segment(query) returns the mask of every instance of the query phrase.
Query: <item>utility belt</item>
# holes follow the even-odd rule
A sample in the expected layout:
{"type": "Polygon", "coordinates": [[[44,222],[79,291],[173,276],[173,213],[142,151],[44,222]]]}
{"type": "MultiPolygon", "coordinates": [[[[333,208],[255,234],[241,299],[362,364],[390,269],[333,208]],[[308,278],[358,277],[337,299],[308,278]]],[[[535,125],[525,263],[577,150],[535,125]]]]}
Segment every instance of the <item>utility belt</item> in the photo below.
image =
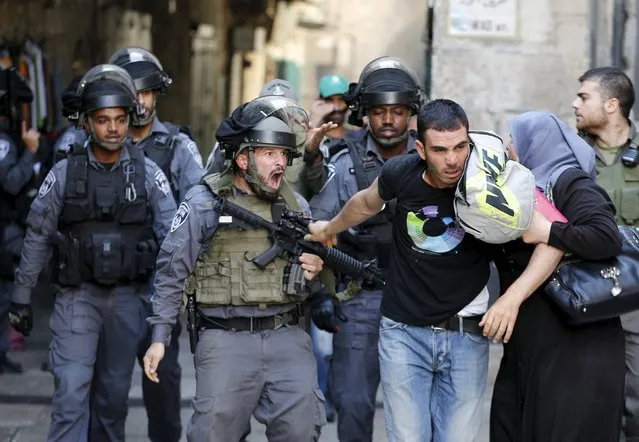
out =
{"type": "Polygon", "coordinates": [[[483,315],[472,316],[468,317],[461,317],[456,315],[448,319],[437,324],[428,326],[435,331],[458,331],[461,335],[465,332],[481,335],[483,334],[483,328],[479,326],[483,315]]]}
{"type": "Polygon", "coordinates": [[[303,317],[298,307],[290,311],[276,315],[264,317],[246,317],[224,318],[209,317],[201,315],[200,325],[202,329],[210,329],[232,331],[248,331],[252,333],[256,333],[268,330],[277,330],[284,326],[301,326],[303,317]]]}

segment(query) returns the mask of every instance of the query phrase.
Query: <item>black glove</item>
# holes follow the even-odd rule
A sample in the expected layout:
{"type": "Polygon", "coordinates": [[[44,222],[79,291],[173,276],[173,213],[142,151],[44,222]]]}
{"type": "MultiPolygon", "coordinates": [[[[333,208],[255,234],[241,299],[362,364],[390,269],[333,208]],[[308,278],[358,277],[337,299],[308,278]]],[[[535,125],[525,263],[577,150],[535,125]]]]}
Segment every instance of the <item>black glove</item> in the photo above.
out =
{"type": "Polygon", "coordinates": [[[317,294],[312,297],[311,302],[311,317],[316,326],[322,330],[333,333],[339,331],[339,322],[347,322],[348,320],[347,316],[343,313],[338,300],[332,294],[317,294]]]}
{"type": "Polygon", "coordinates": [[[29,336],[33,326],[33,313],[30,304],[18,304],[11,302],[8,313],[11,326],[21,333],[25,336],[29,336]]]}

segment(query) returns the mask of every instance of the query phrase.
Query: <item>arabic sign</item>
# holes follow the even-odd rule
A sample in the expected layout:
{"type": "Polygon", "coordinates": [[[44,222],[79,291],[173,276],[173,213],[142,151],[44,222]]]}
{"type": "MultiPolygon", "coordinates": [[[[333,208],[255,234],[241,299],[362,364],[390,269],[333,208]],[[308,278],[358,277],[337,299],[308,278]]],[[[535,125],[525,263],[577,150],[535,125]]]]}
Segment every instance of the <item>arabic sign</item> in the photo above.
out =
{"type": "Polygon", "coordinates": [[[456,37],[479,37],[511,39],[517,37],[518,5],[518,0],[449,0],[449,14],[448,35],[456,37]]]}

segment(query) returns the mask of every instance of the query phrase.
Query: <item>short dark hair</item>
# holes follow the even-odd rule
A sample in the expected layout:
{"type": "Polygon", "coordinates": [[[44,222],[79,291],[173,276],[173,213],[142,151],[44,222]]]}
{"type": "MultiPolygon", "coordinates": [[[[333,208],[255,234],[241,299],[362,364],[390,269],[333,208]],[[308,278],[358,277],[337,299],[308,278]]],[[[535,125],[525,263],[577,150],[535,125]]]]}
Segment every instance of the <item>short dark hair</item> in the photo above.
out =
{"type": "Polygon", "coordinates": [[[452,131],[464,127],[469,131],[469,125],[467,116],[462,107],[454,101],[447,99],[435,99],[421,106],[418,114],[417,127],[418,132],[417,137],[419,141],[424,142],[425,134],[426,130],[433,129],[439,131],[452,131]]]}
{"type": "Polygon", "coordinates": [[[602,95],[605,100],[613,98],[618,99],[623,114],[625,118],[629,117],[630,111],[634,104],[635,96],[633,85],[631,79],[620,69],[609,65],[604,67],[599,67],[588,70],[583,75],[578,78],[579,82],[590,81],[597,82],[602,90],[602,95]]]}

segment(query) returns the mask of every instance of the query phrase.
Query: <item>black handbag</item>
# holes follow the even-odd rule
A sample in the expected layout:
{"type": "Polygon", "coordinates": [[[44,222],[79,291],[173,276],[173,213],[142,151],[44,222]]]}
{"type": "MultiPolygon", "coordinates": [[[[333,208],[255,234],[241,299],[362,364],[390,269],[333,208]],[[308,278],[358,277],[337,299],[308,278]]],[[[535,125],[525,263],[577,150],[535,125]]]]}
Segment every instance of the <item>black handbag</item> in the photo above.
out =
{"type": "Polygon", "coordinates": [[[616,258],[599,261],[595,261],[569,257],[560,263],[545,287],[546,292],[554,302],[567,317],[569,323],[575,325],[586,324],[616,317],[634,310],[639,309],[639,231],[638,227],[619,226],[622,242],[622,251],[616,258]]]}

